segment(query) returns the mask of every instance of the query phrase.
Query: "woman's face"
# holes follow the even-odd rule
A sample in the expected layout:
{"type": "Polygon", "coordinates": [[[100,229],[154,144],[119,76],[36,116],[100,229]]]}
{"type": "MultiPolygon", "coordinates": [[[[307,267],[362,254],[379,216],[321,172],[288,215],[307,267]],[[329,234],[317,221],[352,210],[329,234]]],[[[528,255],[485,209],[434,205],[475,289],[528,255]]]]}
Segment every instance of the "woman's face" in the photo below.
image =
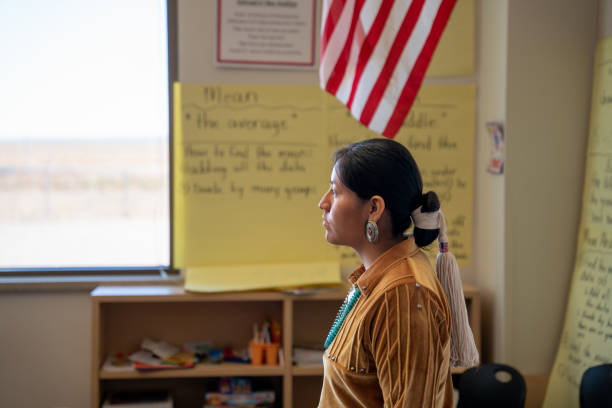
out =
{"type": "Polygon", "coordinates": [[[342,183],[336,173],[336,166],[331,172],[331,184],[329,189],[324,195],[319,203],[319,207],[324,211],[323,216],[323,225],[326,231],[326,240],[332,244],[349,246],[355,248],[359,246],[365,239],[365,226],[368,218],[369,210],[369,204],[368,200],[362,200],[351,190],[342,183]]]}

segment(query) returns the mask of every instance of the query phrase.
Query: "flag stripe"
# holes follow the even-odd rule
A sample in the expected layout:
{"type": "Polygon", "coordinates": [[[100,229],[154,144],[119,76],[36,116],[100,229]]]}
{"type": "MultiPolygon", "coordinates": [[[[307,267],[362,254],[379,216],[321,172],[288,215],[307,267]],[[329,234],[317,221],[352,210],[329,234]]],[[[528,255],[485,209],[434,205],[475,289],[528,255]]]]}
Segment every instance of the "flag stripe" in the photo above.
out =
{"type": "Polygon", "coordinates": [[[387,137],[393,136],[402,124],[415,98],[436,46],[449,18],[456,0],[442,2],[440,6],[428,38],[418,59],[405,85],[398,103],[385,129],[382,133],[387,137]]]}
{"type": "Polygon", "coordinates": [[[346,0],[325,0],[326,4],[327,2],[332,1],[331,6],[327,7],[323,6],[329,11],[323,14],[324,21],[322,21],[322,26],[323,28],[321,38],[321,48],[320,55],[323,56],[328,43],[330,39],[335,26],[340,18],[343,9],[345,5],[346,0]]]}
{"type": "Polygon", "coordinates": [[[421,11],[418,22],[407,44],[402,53],[397,69],[393,72],[391,82],[393,86],[388,86],[380,103],[374,115],[368,125],[372,129],[382,134],[399,101],[402,91],[410,75],[428,37],[433,24],[433,20],[437,13],[441,0],[428,0],[425,4],[421,11]]]}
{"type": "Polygon", "coordinates": [[[414,0],[410,6],[398,33],[390,49],[389,54],[360,116],[360,121],[367,126],[370,122],[377,109],[391,79],[393,73],[406,44],[411,37],[413,29],[419,20],[418,19],[425,0],[414,0]]]}
{"type": "Polygon", "coordinates": [[[385,25],[393,4],[393,0],[383,0],[371,28],[368,32],[361,49],[358,60],[357,67],[355,73],[355,77],[352,83],[351,93],[347,103],[347,105],[350,109],[353,103],[358,84],[360,80],[366,65],[368,63],[385,25]]]}
{"type": "Polygon", "coordinates": [[[359,55],[359,53],[365,37],[364,30],[361,19],[360,18],[357,22],[350,51],[350,56],[345,71],[345,73],[339,86],[335,94],[338,99],[344,104],[346,104],[349,98],[353,82],[355,78],[355,72],[359,55]]]}
{"type": "Polygon", "coordinates": [[[367,0],[361,9],[352,42],[350,57],[343,79],[335,95],[342,103],[346,104],[350,96],[353,85],[356,80],[355,75],[360,52],[367,34],[370,30],[381,4],[381,0],[367,0]]]}
{"type": "Polygon", "coordinates": [[[352,46],[353,39],[360,12],[365,0],[356,0],[348,35],[342,51],[337,60],[333,70],[326,84],[325,89],[332,94],[336,94],[344,76],[348,63],[352,46]]]}
{"type": "Polygon", "coordinates": [[[363,25],[365,32],[369,32],[380,7],[383,0],[367,0],[364,4],[361,11],[360,15],[360,19],[363,25]]]}
{"type": "Polygon", "coordinates": [[[347,0],[339,18],[337,21],[331,21],[336,23],[331,29],[331,36],[325,48],[325,53],[322,55],[319,73],[320,79],[320,84],[323,89],[326,89],[326,85],[331,74],[347,40],[348,30],[344,29],[344,28],[349,26],[355,4],[355,0],[347,0]]]}
{"type": "Polygon", "coordinates": [[[366,65],[361,78],[357,85],[357,88],[353,102],[350,109],[355,118],[359,118],[364,107],[386,61],[389,49],[398,34],[400,26],[412,2],[396,1],[393,5],[390,13],[384,25],[383,31],[370,59],[366,65]]]}

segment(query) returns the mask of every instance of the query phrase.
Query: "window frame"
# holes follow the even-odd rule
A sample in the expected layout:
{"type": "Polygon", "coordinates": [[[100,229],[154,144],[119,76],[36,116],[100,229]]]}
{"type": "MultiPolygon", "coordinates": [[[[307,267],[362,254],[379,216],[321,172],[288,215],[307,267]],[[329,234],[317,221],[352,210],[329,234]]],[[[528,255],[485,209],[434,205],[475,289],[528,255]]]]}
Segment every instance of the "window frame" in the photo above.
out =
{"type": "Polygon", "coordinates": [[[169,208],[169,243],[170,257],[168,266],[134,267],[119,266],[115,267],[47,267],[25,268],[21,267],[7,268],[0,268],[0,292],[4,290],[25,289],[63,289],[80,288],[91,289],[100,284],[165,284],[182,281],[181,272],[173,267],[174,263],[173,193],[173,173],[174,166],[173,155],[173,85],[178,77],[178,37],[177,33],[178,23],[177,0],[165,0],[166,6],[168,74],[168,120],[169,188],[168,200],[169,208]]]}

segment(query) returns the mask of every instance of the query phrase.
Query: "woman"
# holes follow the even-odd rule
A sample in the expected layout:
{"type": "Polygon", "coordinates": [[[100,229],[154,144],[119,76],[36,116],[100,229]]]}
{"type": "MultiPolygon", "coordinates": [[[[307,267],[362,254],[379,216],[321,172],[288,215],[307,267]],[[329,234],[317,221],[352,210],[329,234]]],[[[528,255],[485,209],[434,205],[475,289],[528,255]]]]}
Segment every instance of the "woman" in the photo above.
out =
{"type": "Polygon", "coordinates": [[[451,322],[450,311],[443,291],[427,258],[419,248],[430,244],[437,238],[439,229],[420,229],[418,220],[412,236],[403,235],[416,218],[439,211],[439,202],[435,192],[422,193],[422,179],[414,159],[404,146],[391,140],[380,138],[356,143],[336,152],[330,187],[319,203],[323,215],[326,240],[332,244],[349,246],[355,250],[363,264],[348,277],[353,286],[339,312],[325,344],[324,377],[319,407],[451,407],[454,400],[450,369],[450,338],[451,322]]]}

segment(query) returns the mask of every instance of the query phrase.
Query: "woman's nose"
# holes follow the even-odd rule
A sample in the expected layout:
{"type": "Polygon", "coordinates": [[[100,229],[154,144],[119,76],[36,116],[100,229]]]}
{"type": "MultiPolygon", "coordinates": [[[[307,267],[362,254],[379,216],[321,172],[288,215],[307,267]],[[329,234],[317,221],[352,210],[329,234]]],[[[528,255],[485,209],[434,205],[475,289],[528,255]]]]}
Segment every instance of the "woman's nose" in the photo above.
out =
{"type": "Polygon", "coordinates": [[[320,209],[325,210],[328,208],[329,208],[328,203],[328,199],[330,191],[328,190],[320,200],[318,205],[320,209]]]}

